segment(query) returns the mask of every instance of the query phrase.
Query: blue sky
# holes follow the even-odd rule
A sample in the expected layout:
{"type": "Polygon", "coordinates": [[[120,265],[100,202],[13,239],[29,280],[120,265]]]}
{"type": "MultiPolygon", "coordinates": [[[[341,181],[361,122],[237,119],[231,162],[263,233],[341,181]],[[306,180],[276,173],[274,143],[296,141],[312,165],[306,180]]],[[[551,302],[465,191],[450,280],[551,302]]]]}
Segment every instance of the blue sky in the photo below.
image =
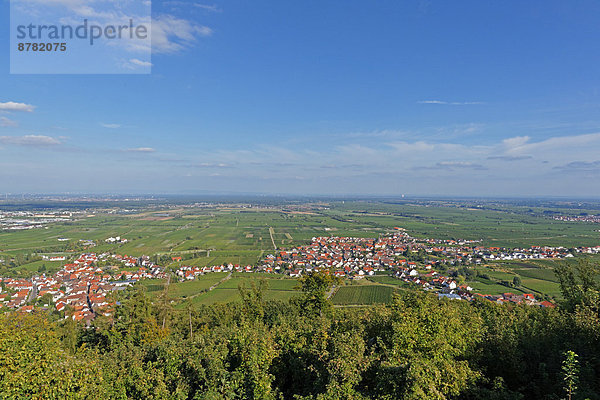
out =
{"type": "MultiPolygon", "coordinates": [[[[148,75],[9,75],[9,1],[2,2],[0,32],[5,60],[0,66],[0,183],[2,192],[55,193],[63,192],[162,193],[243,192],[309,194],[385,194],[521,196],[600,196],[600,3],[596,1],[373,1],[202,1],[152,1],[153,31],[152,73],[148,75]]],[[[55,0],[60,6],[77,8],[84,0],[55,0]]]]}

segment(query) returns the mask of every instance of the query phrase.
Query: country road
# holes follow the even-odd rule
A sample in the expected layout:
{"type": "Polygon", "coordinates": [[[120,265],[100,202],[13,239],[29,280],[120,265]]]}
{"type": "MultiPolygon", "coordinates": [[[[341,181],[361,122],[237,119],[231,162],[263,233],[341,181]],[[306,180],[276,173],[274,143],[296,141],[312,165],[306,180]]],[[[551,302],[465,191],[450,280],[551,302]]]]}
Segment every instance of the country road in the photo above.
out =
{"type": "Polygon", "coordinates": [[[326,298],[329,299],[332,297],[335,292],[337,288],[336,286],[332,286],[332,287],[327,293],[327,294],[326,298]]]}
{"type": "Polygon", "coordinates": [[[212,291],[213,290],[218,286],[230,279],[232,276],[232,272],[229,272],[229,274],[218,282],[210,287],[208,290],[208,291],[212,291]]]}
{"type": "Polygon", "coordinates": [[[271,227],[269,227],[269,231],[272,242],[274,249],[275,250],[277,250],[277,247],[274,240],[274,229],[271,227]]]}
{"type": "Polygon", "coordinates": [[[206,252],[209,250],[203,249],[197,249],[193,250],[183,250],[179,251],[159,252],[154,254],[160,256],[164,255],[181,254],[189,254],[201,252],[206,252]]]}
{"type": "Polygon", "coordinates": [[[32,289],[29,293],[26,303],[28,303],[35,299],[36,298],[38,293],[37,286],[35,283],[32,287],[32,289]]]}
{"type": "Polygon", "coordinates": [[[229,274],[218,282],[213,285],[204,291],[202,291],[189,297],[188,299],[192,299],[196,297],[200,296],[215,289],[217,287],[222,284],[228,280],[232,277],[232,272],[229,272],[229,274]]]}

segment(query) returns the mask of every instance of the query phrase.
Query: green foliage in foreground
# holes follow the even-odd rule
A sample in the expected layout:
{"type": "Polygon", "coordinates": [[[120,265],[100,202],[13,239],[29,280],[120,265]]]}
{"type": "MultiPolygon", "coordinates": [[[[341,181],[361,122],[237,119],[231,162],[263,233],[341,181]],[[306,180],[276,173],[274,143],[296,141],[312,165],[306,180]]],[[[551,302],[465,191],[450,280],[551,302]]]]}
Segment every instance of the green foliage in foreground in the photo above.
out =
{"type": "Polygon", "coordinates": [[[0,315],[0,398],[181,399],[295,399],[299,400],[368,399],[559,399],[567,395],[574,399],[599,399],[600,387],[600,327],[597,297],[583,273],[569,275],[572,270],[567,267],[561,280],[565,290],[574,293],[562,309],[498,305],[488,302],[440,301],[435,296],[415,291],[400,291],[389,304],[360,308],[334,309],[326,296],[333,282],[329,276],[315,275],[304,276],[299,283],[304,293],[288,302],[264,300],[266,284],[260,283],[241,289],[239,302],[210,306],[173,308],[162,298],[152,300],[143,290],[130,293],[113,320],[98,318],[89,329],[67,321],[51,322],[40,315],[0,315]]]}

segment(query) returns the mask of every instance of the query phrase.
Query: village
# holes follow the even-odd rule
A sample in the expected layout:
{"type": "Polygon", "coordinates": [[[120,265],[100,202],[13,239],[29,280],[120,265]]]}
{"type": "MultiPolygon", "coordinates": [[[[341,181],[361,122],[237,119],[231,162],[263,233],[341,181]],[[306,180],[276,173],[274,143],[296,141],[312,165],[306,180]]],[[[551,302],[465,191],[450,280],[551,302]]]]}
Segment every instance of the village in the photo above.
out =
{"type": "MultiPolygon", "coordinates": [[[[501,295],[491,295],[483,293],[476,293],[468,284],[460,284],[456,279],[441,272],[460,265],[478,265],[487,261],[510,260],[552,259],[556,260],[574,257],[570,250],[564,247],[537,247],[509,249],[496,247],[472,246],[480,241],[466,240],[442,240],[413,238],[401,229],[397,228],[397,233],[375,239],[348,237],[313,237],[311,244],[280,251],[275,255],[269,255],[258,267],[229,264],[209,267],[181,266],[175,273],[182,279],[190,280],[201,274],[226,271],[245,272],[282,273],[296,278],[313,271],[332,273],[337,277],[353,280],[359,280],[378,274],[390,275],[428,291],[435,291],[441,298],[472,300],[477,297],[500,303],[508,302],[546,307],[555,307],[550,301],[537,301],[532,293],[519,295],[508,292],[501,295]]],[[[576,248],[574,252],[589,253],[600,253],[600,246],[576,248]]]]}
{"type": "MultiPolygon", "coordinates": [[[[460,266],[474,266],[489,262],[503,260],[558,260],[574,257],[573,253],[600,254],[600,246],[575,248],[534,246],[514,249],[480,246],[479,241],[467,240],[446,240],[415,238],[399,227],[394,233],[376,238],[338,237],[314,237],[308,245],[283,249],[268,255],[257,265],[228,264],[209,266],[187,266],[182,256],[172,257],[171,271],[179,281],[193,280],[198,276],[215,272],[261,273],[282,274],[293,279],[314,271],[328,272],[341,279],[358,280],[377,275],[392,276],[408,284],[436,293],[441,298],[470,300],[482,298],[499,303],[512,303],[553,307],[553,303],[546,301],[538,301],[533,294],[514,294],[509,292],[498,295],[478,293],[466,283],[460,281],[453,272],[460,266]]],[[[27,279],[1,278],[0,307],[30,312],[37,308],[52,309],[64,313],[77,321],[90,321],[98,315],[110,316],[114,311],[115,304],[107,299],[108,294],[131,286],[141,279],[165,279],[172,273],[152,262],[148,256],[132,257],[128,255],[84,253],[51,276],[44,274],[27,279]]],[[[46,257],[54,261],[67,261],[65,256],[46,257]]],[[[111,242],[127,240],[117,236],[106,240],[111,242]]]]}
{"type": "Polygon", "coordinates": [[[163,278],[165,275],[162,268],[156,266],[150,262],[148,257],[137,258],[125,256],[103,254],[85,253],[71,263],[64,265],[62,269],[51,276],[42,275],[27,279],[19,279],[7,278],[1,279],[0,306],[10,309],[17,309],[23,312],[31,312],[35,309],[54,309],[59,312],[64,312],[66,317],[70,316],[75,321],[91,321],[98,315],[110,316],[114,311],[115,303],[106,298],[108,294],[125,288],[142,279],[163,278]],[[122,271],[115,265],[101,268],[97,262],[110,261],[128,268],[137,267],[136,272],[122,271]]]}
{"type": "Polygon", "coordinates": [[[22,211],[0,211],[0,230],[26,230],[46,227],[51,223],[72,221],[75,216],[79,216],[81,213],[70,211],[46,211],[42,212],[22,211]]]}
{"type": "Polygon", "coordinates": [[[554,216],[553,219],[558,221],[573,222],[583,222],[600,223],[600,215],[589,215],[584,215],[572,216],[564,215],[554,216]]]}

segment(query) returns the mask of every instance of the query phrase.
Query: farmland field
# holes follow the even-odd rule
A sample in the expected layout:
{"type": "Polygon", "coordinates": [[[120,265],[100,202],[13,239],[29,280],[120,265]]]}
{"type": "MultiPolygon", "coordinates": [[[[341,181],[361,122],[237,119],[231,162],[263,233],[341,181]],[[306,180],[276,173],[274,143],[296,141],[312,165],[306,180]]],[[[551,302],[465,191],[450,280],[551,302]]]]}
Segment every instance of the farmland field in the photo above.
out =
{"type": "Polygon", "coordinates": [[[414,288],[414,284],[406,282],[400,279],[396,278],[392,276],[387,276],[384,275],[380,276],[371,276],[367,278],[367,280],[376,283],[386,285],[391,285],[395,286],[399,288],[414,288]]]}
{"type": "Polygon", "coordinates": [[[502,271],[492,270],[486,270],[487,271],[485,273],[489,276],[498,280],[501,280],[512,281],[516,274],[502,271]]]}
{"type": "MultiPolygon", "coordinates": [[[[201,293],[199,288],[192,300],[193,305],[223,303],[241,300],[238,287],[242,286],[249,289],[253,283],[258,285],[260,281],[264,279],[268,286],[264,296],[265,300],[281,300],[286,301],[298,295],[299,291],[295,290],[297,283],[297,279],[285,278],[278,278],[268,274],[235,274],[231,279],[225,280],[211,291],[201,293]]],[[[216,281],[222,280],[223,276],[216,281]]],[[[211,276],[208,273],[206,277],[211,276]]],[[[190,295],[194,295],[193,291],[190,295]]]]}
{"type": "Polygon", "coordinates": [[[370,281],[378,283],[394,285],[400,285],[405,282],[397,278],[390,276],[371,276],[367,278],[370,281]]]}
{"type": "Polygon", "coordinates": [[[177,298],[183,298],[196,295],[202,291],[206,290],[220,281],[227,276],[227,273],[212,273],[198,277],[194,280],[177,283],[173,283],[169,285],[168,294],[170,297],[177,298]]]}
{"type": "MultiPolygon", "coordinates": [[[[219,286],[219,288],[228,289],[237,289],[239,285],[243,285],[248,288],[253,283],[258,285],[260,280],[265,278],[255,278],[251,276],[245,277],[237,276],[225,282],[219,286]]],[[[297,282],[295,279],[291,279],[268,278],[266,281],[268,285],[269,290],[278,290],[289,291],[293,290],[297,286],[297,282]]]]}
{"type": "Polygon", "coordinates": [[[139,282],[138,285],[144,286],[149,293],[152,294],[157,294],[164,290],[164,287],[167,281],[166,279],[146,279],[139,282]]]}
{"type": "Polygon", "coordinates": [[[504,293],[510,292],[518,294],[527,293],[529,292],[526,290],[524,291],[518,288],[513,288],[502,285],[493,281],[481,278],[469,282],[469,284],[476,292],[486,295],[498,295],[504,293]]]}
{"type": "Polygon", "coordinates": [[[390,303],[392,299],[392,295],[395,290],[391,287],[379,285],[359,285],[355,286],[343,286],[339,288],[332,298],[333,305],[362,305],[380,303],[390,303]]]}
{"type": "Polygon", "coordinates": [[[56,261],[38,260],[18,266],[16,269],[22,271],[44,273],[53,273],[57,271],[62,268],[65,263],[64,261],[56,261]]]}
{"type": "MultiPolygon", "coordinates": [[[[212,291],[205,293],[193,298],[192,303],[195,305],[206,304],[206,305],[218,303],[225,303],[242,300],[241,299],[238,289],[228,288],[217,288],[212,291]]],[[[264,300],[274,300],[287,301],[293,297],[298,296],[299,292],[294,291],[267,290],[264,295],[264,300]]]]}
{"type": "Polygon", "coordinates": [[[535,278],[552,282],[558,283],[558,280],[552,268],[529,268],[527,269],[516,269],[513,271],[523,277],[535,278]]]}
{"type": "Polygon", "coordinates": [[[560,290],[560,286],[558,283],[546,280],[531,278],[522,278],[522,287],[526,289],[530,289],[533,291],[555,297],[559,297],[561,294],[560,290]]]}
{"type": "Polygon", "coordinates": [[[506,210],[472,209],[407,204],[393,204],[355,201],[357,202],[333,203],[326,209],[321,209],[305,214],[288,213],[282,210],[243,210],[220,208],[178,210],[171,212],[172,218],[160,220],[149,219],[148,214],[118,215],[99,212],[72,222],[57,222],[45,228],[24,231],[0,232],[0,254],[11,255],[21,254],[78,251],[78,240],[93,240],[98,245],[93,248],[96,252],[109,251],[136,256],[160,254],[181,254],[199,264],[228,262],[256,262],[259,256],[273,251],[269,230],[272,228],[274,242],[278,248],[306,243],[314,236],[343,236],[376,237],[398,226],[404,228],[413,235],[422,237],[480,239],[483,245],[502,246],[559,245],[567,246],[600,244],[600,235],[597,224],[555,221],[541,216],[518,213],[506,210]],[[120,236],[129,240],[123,244],[110,244],[103,241],[110,236],[120,236]],[[69,242],[59,242],[57,238],[68,238],[69,242]]]}

